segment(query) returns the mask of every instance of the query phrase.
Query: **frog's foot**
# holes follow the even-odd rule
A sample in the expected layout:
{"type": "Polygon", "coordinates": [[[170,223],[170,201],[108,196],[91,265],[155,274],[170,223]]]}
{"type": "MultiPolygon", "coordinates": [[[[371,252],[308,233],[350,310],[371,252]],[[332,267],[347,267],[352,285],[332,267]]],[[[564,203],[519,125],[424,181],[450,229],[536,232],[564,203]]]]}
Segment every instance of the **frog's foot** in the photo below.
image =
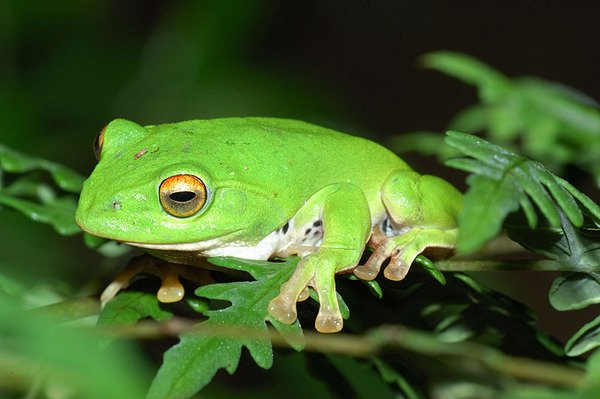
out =
{"type": "Polygon", "coordinates": [[[443,248],[450,249],[454,248],[457,234],[457,229],[446,230],[438,229],[430,229],[414,228],[403,234],[384,238],[378,237],[379,245],[375,246],[375,250],[365,264],[357,267],[353,271],[358,278],[365,280],[372,280],[377,276],[385,260],[390,258],[390,262],[384,271],[384,276],[390,280],[399,281],[405,278],[409,270],[412,263],[416,257],[428,248],[443,248]]]}
{"type": "Polygon", "coordinates": [[[335,288],[335,272],[352,265],[358,257],[356,251],[334,248],[321,248],[318,252],[304,257],[298,265],[292,276],[281,288],[279,295],[269,302],[269,312],[276,319],[285,324],[292,324],[297,318],[296,302],[306,299],[308,295],[308,287],[312,287],[316,292],[320,302],[318,314],[315,323],[316,330],[323,333],[331,333],[340,331],[344,325],[335,288]]]}
{"type": "Polygon", "coordinates": [[[117,293],[128,286],[139,273],[148,273],[158,276],[161,280],[161,285],[156,295],[159,301],[165,303],[169,303],[176,302],[183,299],[185,292],[184,288],[179,279],[179,275],[200,284],[206,284],[212,282],[209,272],[203,269],[168,262],[160,260],[149,255],[143,255],[133,259],[128,264],[106,288],[100,296],[101,307],[103,307],[118,294],[117,293]]]}

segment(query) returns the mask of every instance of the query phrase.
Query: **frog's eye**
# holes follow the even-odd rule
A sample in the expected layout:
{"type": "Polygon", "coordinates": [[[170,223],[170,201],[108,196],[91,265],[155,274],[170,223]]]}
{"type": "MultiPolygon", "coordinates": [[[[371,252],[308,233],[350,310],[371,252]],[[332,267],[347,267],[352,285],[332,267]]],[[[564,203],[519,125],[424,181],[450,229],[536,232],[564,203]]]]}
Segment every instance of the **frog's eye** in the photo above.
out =
{"type": "Polygon", "coordinates": [[[97,160],[99,161],[101,157],[102,148],[104,143],[104,137],[106,129],[106,127],[104,127],[97,136],[95,141],[93,147],[94,154],[97,160]]]}
{"type": "Polygon", "coordinates": [[[182,174],[172,176],[166,179],[160,184],[159,191],[161,205],[166,212],[173,216],[184,218],[189,217],[195,214],[202,208],[206,201],[206,188],[202,180],[192,175],[186,174],[182,174]]]}

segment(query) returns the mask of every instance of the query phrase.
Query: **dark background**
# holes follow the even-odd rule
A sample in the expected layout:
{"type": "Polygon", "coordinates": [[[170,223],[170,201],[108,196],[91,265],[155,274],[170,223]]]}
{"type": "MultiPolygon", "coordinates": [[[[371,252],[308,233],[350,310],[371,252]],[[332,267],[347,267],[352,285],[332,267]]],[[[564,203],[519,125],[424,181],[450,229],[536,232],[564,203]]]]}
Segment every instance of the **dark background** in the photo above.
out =
{"type": "MultiPolygon", "coordinates": [[[[600,99],[599,59],[600,3],[589,1],[278,1],[72,1],[60,0],[51,2],[4,1],[0,5],[0,141],[19,150],[63,163],[86,175],[95,163],[90,147],[97,132],[110,120],[120,116],[149,124],[210,117],[256,115],[298,118],[383,141],[389,136],[415,130],[443,131],[451,117],[465,106],[476,101],[476,90],[453,79],[418,67],[418,56],[432,50],[457,50],[477,57],[509,75],[534,75],[569,85],[600,99]]],[[[43,285],[52,285],[57,275],[69,275],[73,285],[97,266],[97,257],[82,247],[80,238],[57,238],[48,226],[37,226],[5,208],[0,211],[0,262],[43,285]]],[[[534,274],[506,283],[493,277],[497,284],[541,311],[547,312],[546,294],[551,275],[534,274]],[[533,286],[540,292],[531,295],[533,286]]],[[[449,172],[432,159],[412,157],[419,170],[449,176],[449,172]]],[[[566,338],[576,327],[555,326],[550,312],[542,318],[545,327],[566,338]]]]}

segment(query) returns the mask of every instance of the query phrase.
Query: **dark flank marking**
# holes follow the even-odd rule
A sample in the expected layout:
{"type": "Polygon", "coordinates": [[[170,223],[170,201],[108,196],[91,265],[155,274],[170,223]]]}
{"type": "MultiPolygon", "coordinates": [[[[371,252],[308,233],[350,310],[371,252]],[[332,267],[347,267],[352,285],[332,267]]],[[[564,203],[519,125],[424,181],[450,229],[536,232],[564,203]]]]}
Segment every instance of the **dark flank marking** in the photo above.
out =
{"type": "Polygon", "coordinates": [[[122,207],[120,202],[116,201],[114,202],[113,203],[113,209],[118,210],[122,209],[120,208],[122,207]]]}
{"type": "Polygon", "coordinates": [[[322,221],[320,220],[318,220],[313,223],[313,227],[318,227],[322,225],[322,221]]]}
{"type": "Polygon", "coordinates": [[[289,222],[288,222],[282,227],[282,231],[284,235],[288,232],[289,228],[289,222]]]}
{"type": "Polygon", "coordinates": [[[390,219],[386,218],[383,223],[383,229],[386,233],[388,231],[390,226],[389,225],[389,220],[390,219]]]}
{"type": "Polygon", "coordinates": [[[322,233],[318,230],[315,230],[313,234],[313,237],[316,237],[320,235],[322,233]]]}
{"type": "Polygon", "coordinates": [[[306,228],[305,235],[309,235],[312,231],[311,227],[310,229],[309,227],[307,230],[306,228]]]}

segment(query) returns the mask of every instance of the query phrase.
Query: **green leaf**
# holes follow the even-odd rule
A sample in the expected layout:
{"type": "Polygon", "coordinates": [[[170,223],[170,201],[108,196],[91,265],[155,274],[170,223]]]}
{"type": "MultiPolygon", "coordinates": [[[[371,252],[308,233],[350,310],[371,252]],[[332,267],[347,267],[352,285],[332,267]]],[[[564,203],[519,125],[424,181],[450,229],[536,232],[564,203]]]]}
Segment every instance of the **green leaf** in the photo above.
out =
{"type": "Polygon", "coordinates": [[[466,179],[470,187],[464,198],[464,207],[459,217],[459,234],[457,246],[460,251],[467,252],[475,251],[500,233],[503,221],[508,215],[523,206],[531,229],[537,225],[537,217],[532,208],[530,200],[534,203],[552,226],[557,227],[561,225],[560,212],[564,213],[572,224],[579,227],[583,224],[583,216],[580,207],[590,213],[596,220],[600,220],[600,207],[565,181],[552,174],[541,164],[523,157],[508,150],[490,143],[478,137],[460,132],[448,131],[446,140],[449,145],[465,154],[468,158],[451,159],[446,162],[449,166],[473,173],[466,179]]]}
{"type": "Polygon", "coordinates": [[[209,310],[210,305],[208,301],[202,298],[188,297],[186,297],[185,300],[188,305],[193,310],[198,313],[203,314],[208,310],[209,310]]]}
{"type": "MultiPolygon", "coordinates": [[[[349,280],[359,281],[368,288],[369,292],[379,299],[383,298],[383,291],[379,283],[375,280],[362,280],[355,276],[351,274],[344,274],[343,277],[349,280]]],[[[344,300],[339,294],[338,297],[339,301],[340,299],[340,303],[344,300]]],[[[318,300],[318,297],[315,292],[313,299],[318,300]]],[[[346,319],[349,317],[349,307],[348,309],[348,315],[347,317],[343,315],[343,318],[346,319]]],[[[348,307],[347,306],[344,301],[344,306],[348,307]]],[[[311,293],[312,295],[312,290],[311,293]]]]}
{"type": "Polygon", "coordinates": [[[434,69],[454,77],[470,84],[477,85],[482,88],[489,90],[494,87],[501,87],[508,84],[508,79],[502,74],[475,58],[467,55],[456,52],[444,51],[439,51],[426,54],[421,57],[421,62],[425,67],[434,69]]]}
{"type": "Polygon", "coordinates": [[[79,174],[68,168],[59,164],[36,157],[27,155],[9,148],[0,143],[0,169],[10,173],[25,173],[37,170],[42,170],[49,172],[56,184],[63,190],[73,193],[80,193],[85,178],[79,174]]]}
{"type": "Polygon", "coordinates": [[[481,103],[469,107],[450,123],[452,129],[473,132],[484,132],[494,139],[508,145],[510,141],[520,147],[522,152],[529,157],[542,161],[551,168],[560,170],[566,164],[574,164],[592,174],[600,181],[600,110],[596,101],[584,94],[570,87],[536,78],[524,77],[510,79],[482,62],[468,55],[450,52],[427,53],[423,58],[424,65],[454,77],[477,87],[481,103]]]}
{"type": "MultiPolygon", "coordinates": [[[[25,310],[23,304],[0,292],[0,382],[10,381],[10,387],[19,389],[23,392],[31,392],[32,387],[38,390],[51,385],[62,387],[68,396],[98,399],[123,399],[143,397],[147,381],[146,359],[141,359],[136,353],[133,347],[122,342],[118,342],[108,347],[102,345],[104,337],[95,334],[90,330],[85,330],[65,324],[47,314],[25,310]]],[[[35,397],[47,397],[41,393],[35,397]]]]}
{"type": "Polygon", "coordinates": [[[581,309],[593,304],[600,304],[600,274],[596,273],[586,274],[588,273],[572,273],[559,277],[555,279],[550,289],[549,296],[549,300],[552,306],[556,309],[562,311],[581,309]]]}
{"type": "Polygon", "coordinates": [[[381,374],[379,374],[372,368],[370,364],[366,362],[362,362],[347,356],[328,354],[326,357],[328,361],[340,374],[344,379],[343,384],[351,390],[353,398],[362,398],[366,399],[375,398],[395,398],[396,396],[387,384],[383,383],[381,374]]]}
{"type": "Polygon", "coordinates": [[[208,384],[218,370],[224,367],[230,374],[236,371],[242,348],[246,347],[257,364],[263,368],[270,368],[272,364],[272,349],[267,333],[267,320],[298,350],[303,347],[302,331],[297,320],[293,325],[285,325],[272,318],[268,312],[268,304],[279,292],[281,285],[290,278],[299,260],[298,258],[290,258],[283,262],[252,261],[230,258],[210,258],[209,262],[219,266],[247,272],[257,280],[207,285],[196,289],[196,295],[211,299],[230,302],[230,306],[222,309],[205,311],[208,320],[199,325],[203,331],[213,331],[212,335],[195,332],[182,335],[179,343],[167,351],[164,356],[164,362],[150,388],[148,398],[188,398],[208,384]],[[248,336],[244,336],[245,330],[248,336]]]}
{"type": "Polygon", "coordinates": [[[438,132],[420,131],[409,132],[393,137],[389,142],[388,147],[397,153],[417,152],[422,155],[427,156],[435,155],[440,159],[446,159],[452,156],[456,156],[457,152],[446,144],[444,140],[444,135],[438,132]]]}
{"type": "Polygon", "coordinates": [[[64,235],[72,235],[81,232],[79,228],[75,223],[75,212],[77,205],[76,199],[72,197],[63,197],[49,202],[45,204],[41,204],[21,198],[4,195],[2,190],[0,190],[0,204],[7,206],[19,211],[32,220],[52,225],[59,234],[64,235]]]}
{"type": "Polygon", "coordinates": [[[415,262],[424,268],[426,272],[439,282],[440,284],[444,285],[446,284],[446,280],[443,274],[438,270],[433,262],[423,255],[419,255],[415,258],[415,262]]]}
{"type": "Polygon", "coordinates": [[[565,346],[565,351],[568,356],[578,356],[600,346],[600,315],[592,321],[586,324],[580,329],[570,338],[565,346]]]}
{"type": "Polygon", "coordinates": [[[60,235],[70,235],[78,233],[80,229],[76,226],[74,216],[77,205],[77,199],[72,195],[58,195],[57,190],[44,182],[41,178],[40,171],[48,172],[59,187],[58,191],[62,190],[73,193],[78,193],[81,189],[84,178],[75,172],[61,165],[42,159],[23,154],[0,145],[0,172],[5,171],[11,173],[26,174],[13,181],[9,186],[3,187],[0,180],[0,204],[17,210],[32,220],[52,225],[60,235]]]}
{"type": "Polygon", "coordinates": [[[529,250],[541,254],[549,258],[571,266],[582,272],[589,272],[600,271],[600,229],[575,228],[563,213],[559,212],[561,223],[560,227],[541,227],[533,230],[527,226],[522,226],[506,224],[507,236],[529,250]]]}
{"type": "Polygon", "coordinates": [[[473,252],[495,237],[500,233],[503,221],[509,213],[516,211],[519,205],[518,198],[514,195],[518,192],[518,188],[514,181],[508,179],[494,180],[484,176],[472,175],[466,180],[471,187],[464,197],[464,207],[458,219],[459,225],[459,233],[457,244],[459,251],[466,252],[473,252]]]}
{"type": "Polygon", "coordinates": [[[172,317],[172,313],[164,310],[160,307],[160,303],[155,294],[135,291],[121,291],[115,298],[108,302],[99,315],[98,325],[134,325],[138,320],[149,317],[157,321],[164,321],[172,317]]]}
{"type": "Polygon", "coordinates": [[[381,375],[383,380],[388,383],[397,385],[407,399],[425,399],[425,395],[415,387],[411,385],[409,381],[396,370],[377,356],[371,359],[373,364],[381,375]]]}

